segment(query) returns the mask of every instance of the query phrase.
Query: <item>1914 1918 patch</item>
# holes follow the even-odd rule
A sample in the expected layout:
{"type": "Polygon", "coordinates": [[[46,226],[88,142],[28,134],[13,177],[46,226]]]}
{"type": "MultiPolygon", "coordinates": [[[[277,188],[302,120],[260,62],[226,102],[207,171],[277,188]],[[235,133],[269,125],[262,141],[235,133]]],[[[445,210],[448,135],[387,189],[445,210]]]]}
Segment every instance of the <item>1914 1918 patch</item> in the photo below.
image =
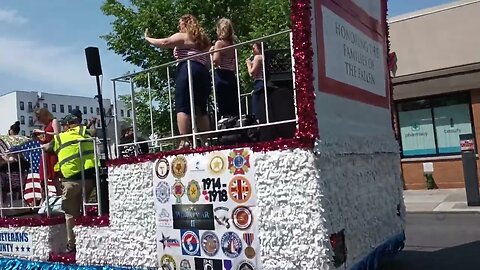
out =
{"type": "Polygon", "coordinates": [[[242,176],[236,176],[229,182],[228,189],[229,196],[234,202],[239,203],[246,203],[251,197],[253,192],[252,187],[248,179],[242,176]]]}
{"type": "Polygon", "coordinates": [[[236,233],[232,232],[226,232],[222,237],[221,241],[221,245],[223,253],[228,257],[231,258],[235,258],[239,256],[242,250],[243,246],[242,242],[240,238],[236,233]]]}
{"type": "Polygon", "coordinates": [[[155,194],[158,201],[163,204],[169,201],[170,195],[170,188],[168,183],[164,181],[159,181],[155,190],[155,194]]]}
{"type": "Polygon", "coordinates": [[[216,255],[217,254],[220,247],[220,245],[218,237],[213,232],[209,231],[206,232],[202,234],[201,241],[202,249],[205,254],[212,257],[216,255]]]}

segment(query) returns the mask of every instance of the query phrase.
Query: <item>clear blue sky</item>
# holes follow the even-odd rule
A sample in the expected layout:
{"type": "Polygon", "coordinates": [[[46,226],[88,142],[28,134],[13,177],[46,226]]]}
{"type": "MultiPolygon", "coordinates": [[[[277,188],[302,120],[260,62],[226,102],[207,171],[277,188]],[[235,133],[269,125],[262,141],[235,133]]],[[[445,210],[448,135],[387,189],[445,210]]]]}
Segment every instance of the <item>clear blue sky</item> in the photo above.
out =
{"type": "MultiPolygon", "coordinates": [[[[110,32],[110,23],[111,19],[103,15],[100,9],[101,0],[0,0],[0,94],[16,90],[39,91],[89,96],[94,96],[96,92],[94,79],[89,76],[85,65],[84,48],[90,46],[96,46],[100,48],[104,74],[104,87],[105,95],[110,97],[111,87],[110,78],[123,74],[133,67],[123,62],[121,57],[107,50],[105,41],[98,37],[110,32]]],[[[389,15],[393,16],[449,2],[452,0],[389,0],[389,15]]]]}

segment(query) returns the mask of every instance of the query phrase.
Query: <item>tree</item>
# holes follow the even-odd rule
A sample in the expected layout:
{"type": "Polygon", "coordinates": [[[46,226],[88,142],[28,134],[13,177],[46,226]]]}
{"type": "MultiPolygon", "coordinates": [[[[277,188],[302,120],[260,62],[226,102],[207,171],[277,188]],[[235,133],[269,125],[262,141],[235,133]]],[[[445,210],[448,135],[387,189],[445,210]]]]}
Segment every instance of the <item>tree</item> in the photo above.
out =
{"type": "MultiPolygon", "coordinates": [[[[112,24],[112,32],[102,37],[107,41],[109,49],[122,56],[125,61],[141,68],[145,69],[163,64],[173,60],[172,50],[157,50],[144,41],[143,34],[145,29],[148,28],[153,37],[166,37],[176,32],[178,21],[181,15],[188,13],[195,15],[199,19],[211,38],[216,37],[215,24],[218,19],[223,17],[230,18],[234,24],[236,35],[240,41],[245,41],[275,33],[289,28],[290,22],[290,5],[288,0],[137,0],[130,0],[127,5],[118,0],[106,0],[101,8],[105,15],[114,17],[112,24]]],[[[153,98],[159,107],[154,109],[154,114],[158,114],[154,120],[158,132],[163,132],[163,127],[170,129],[168,106],[168,95],[165,90],[167,85],[166,69],[162,69],[151,74],[151,84],[154,89],[153,98]]],[[[143,89],[138,92],[136,113],[140,132],[144,134],[150,134],[150,115],[147,91],[145,89],[147,85],[146,75],[135,77],[135,84],[143,89]]],[[[244,60],[251,54],[250,46],[244,46],[239,53],[239,64],[243,66],[244,60]]],[[[242,85],[251,81],[242,66],[242,85]]],[[[283,41],[273,41],[283,47],[288,45],[283,37],[283,41]]],[[[246,89],[251,89],[247,84],[246,89]]]]}

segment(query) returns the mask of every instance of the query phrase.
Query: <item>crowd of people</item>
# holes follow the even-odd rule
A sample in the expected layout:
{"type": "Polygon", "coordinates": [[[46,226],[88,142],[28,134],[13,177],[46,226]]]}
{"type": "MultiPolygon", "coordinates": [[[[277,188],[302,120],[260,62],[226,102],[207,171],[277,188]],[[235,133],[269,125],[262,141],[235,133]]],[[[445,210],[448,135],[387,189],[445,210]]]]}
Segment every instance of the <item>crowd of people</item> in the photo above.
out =
{"type": "MultiPolygon", "coordinates": [[[[179,21],[177,33],[165,38],[154,38],[149,35],[148,28],[144,34],[146,41],[155,46],[164,49],[173,49],[174,56],[178,61],[191,56],[190,73],[193,85],[194,103],[196,123],[199,132],[209,131],[210,127],[210,118],[207,112],[207,104],[212,90],[209,70],[210,66],[210,55],[213,61],[215,90],[218,106],[218,114],[223,117],[239,116],[239,100],[236,73],[235,48],[231,48],[236,42],[233,26],[231,20],[224,18],[220,19],[216,25],[217,40],[211,44],[207,35],[197,18],[192,15],[188,14],[182,16],[179,21]],[[210,50],[211,54],[202,54],[210,50]],[[201,55],[195,57],[196,53],[201,55]]],[[[175,91],[175,105],[178,131],[180,135],[187,135],[192,133],[191,120],[191,111],[189,89],[189,74],[186,61],[179,61],[176,68],[175,91]]],[[[261,43],[254,43],[252,47],[253,56],[246,61],[248,72],[254,81],[254,94],[252,98],[253,115],[259,114],[260,106],[258,99],[264,88],[263,77],[263,62],[261,48],[261,43]]],[[[185,138],[180,141],[178,148],[186,148],[191,146],[189,139],[185,138]]],[[[205,138],[200,139],[205,143],[205,138]]]]}

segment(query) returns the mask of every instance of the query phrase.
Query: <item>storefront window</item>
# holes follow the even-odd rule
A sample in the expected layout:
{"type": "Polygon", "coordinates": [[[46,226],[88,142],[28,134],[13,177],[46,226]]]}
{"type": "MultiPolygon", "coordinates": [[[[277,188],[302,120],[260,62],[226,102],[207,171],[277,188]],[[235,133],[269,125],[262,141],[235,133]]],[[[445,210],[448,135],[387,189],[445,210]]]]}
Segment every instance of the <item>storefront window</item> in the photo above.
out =
{"type": "Polygon", "coordinates": [[[460,153],[459,139],[459,135],[472,133],[470,107],[470,103],[467,95],[460,95],[460,96],[425,99],[399,103],[398,109],[402,148],[402,152],[404,157],[455,154],[460,153]]]}

